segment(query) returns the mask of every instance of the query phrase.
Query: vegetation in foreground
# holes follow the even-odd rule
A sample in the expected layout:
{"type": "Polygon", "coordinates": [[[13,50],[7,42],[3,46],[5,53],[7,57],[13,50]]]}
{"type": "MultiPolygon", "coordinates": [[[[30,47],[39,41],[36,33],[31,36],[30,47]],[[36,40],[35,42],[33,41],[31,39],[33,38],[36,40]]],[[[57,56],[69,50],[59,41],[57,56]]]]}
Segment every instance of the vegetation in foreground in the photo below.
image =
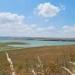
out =
{"type": "Polygon", "coordinates": [[[0,75],[70,75],[75,75],[75,71],[74,73],[75,67],[74,68],[75,64],[75,50],[74,52],[75,46],[52,46],[50,47],[43,47],[35,48],[19,49],[15,49],[11,51],[8,51],[0,52],[0,75]],[[11,66],[12,64],[13,66],[14,71],[12,71],[11,66]],[[9,58],[10,58],[10,60],[6,59],[9,58]],[[16,72],[13,74],[12,73],[12,72],[16,72]],[[10,61],[13,63],[8,62],[10,61]]]}

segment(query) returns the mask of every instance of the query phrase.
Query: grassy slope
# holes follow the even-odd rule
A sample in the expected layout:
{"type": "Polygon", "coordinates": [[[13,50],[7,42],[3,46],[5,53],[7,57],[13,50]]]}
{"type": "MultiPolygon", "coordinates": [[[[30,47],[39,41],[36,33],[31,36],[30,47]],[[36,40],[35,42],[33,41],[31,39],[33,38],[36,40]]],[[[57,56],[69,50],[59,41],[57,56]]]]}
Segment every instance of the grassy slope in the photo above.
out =
{"type": "MultiPolygon", "coordinates": [[[[14,64],[15,69],[17,73],[17,75],[29,75],[27,74],[32,75],[26,72],[29,72],[28,69],[31,65],[34,65],[35,66],[36,61],[37,63],[37,56],[39,56],[43,64],[45,64],[45,66],[43,67],[45,67],[49,66],[52,74],[53,70],[55,73],[54,75],[56,75],[56,71],[57,73],[59,69],[59,66],[64,66],[64,65],[68,66],[68,61],[73,60],[75,60],[75,49],[74,51],[75,47],[75,46],[53,46],[49,47],[44,47],[34,48],[30,48],[18,50],[6,51],[10,54],[9,55],[11,58],[14,64]]],[[[3,71],[8,75],[9,75],[10,71],[9,64],[6,59],[5,52],[0,52],[0,70],[3,71]]],[[[58,74],[59,75],[64,75],[60,73],[61,70],[60,70],[58,74]]]]}

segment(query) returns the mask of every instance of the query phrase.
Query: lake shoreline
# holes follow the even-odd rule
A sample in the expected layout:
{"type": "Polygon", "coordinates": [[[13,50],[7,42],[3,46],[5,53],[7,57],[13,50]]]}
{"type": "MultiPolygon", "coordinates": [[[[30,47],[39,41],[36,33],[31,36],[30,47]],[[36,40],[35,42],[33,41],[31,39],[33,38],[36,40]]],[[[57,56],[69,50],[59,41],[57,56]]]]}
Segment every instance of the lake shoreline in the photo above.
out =
{"type": "MultiPolygon", "coordinates": [[[[44,46],[32,47],[25,48],[15,49],[17,48],[13,49],[17,51],[20,50],[26,50],[29,49],[27,50],[38,49],[42,48],[40,49],[45,48],[55,48],[59,47],[60,48],[67,47],[68,49],[68,47],[72,48],[73,47],[74,49],[75,45],[74,44],[72,45],[62,45],[50,46],[44,46]]],[[[6,50],[9,51],[14,51],[12,50],[6,50]]]]}

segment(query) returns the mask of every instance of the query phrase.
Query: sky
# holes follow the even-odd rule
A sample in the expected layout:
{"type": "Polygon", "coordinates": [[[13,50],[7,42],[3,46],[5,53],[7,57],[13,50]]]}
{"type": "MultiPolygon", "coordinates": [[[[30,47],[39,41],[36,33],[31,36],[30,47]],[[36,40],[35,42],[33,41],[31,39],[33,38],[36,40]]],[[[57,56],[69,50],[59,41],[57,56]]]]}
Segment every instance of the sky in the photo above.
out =
{"type": "Polygon", "coordinates": [[[8,36],[25,37],[60,37],[75,38],[75,0],[0,0],[0,36],[8,36]]]}

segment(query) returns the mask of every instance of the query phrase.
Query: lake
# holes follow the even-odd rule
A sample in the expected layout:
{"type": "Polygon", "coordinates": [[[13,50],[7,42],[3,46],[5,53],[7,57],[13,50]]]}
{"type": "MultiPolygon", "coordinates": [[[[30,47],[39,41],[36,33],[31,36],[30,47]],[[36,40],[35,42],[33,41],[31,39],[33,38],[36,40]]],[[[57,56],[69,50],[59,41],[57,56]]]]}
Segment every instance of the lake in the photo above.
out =
{"type": "Polygon", "coordinates": [[[5,40],[4,39],[3,40],[2,39],[0,40],[0,45],[1,43],[6,43],[8,47],[14,47],[14,48],[30,48],[30,47],[40,47],[40,46],[60,46],[60,45],[74,45],[75,44],[75,41],[43,41],[43,40],[7,40],[5,39],[5,40]],[[20,44],[20,43],[23,43],[23,44],[20,44]],[[14,44],[13,42],[15,42],[14,44]],[[11,42],[11,45],[10,42],[11,42]],[[19,44],[18,44],[19,41],[19,44]],[[28,43],[26,44],[26,43],[28,43]],[[8,42],[9,42],[9,43],[8,42]],[[16,43],[17,42],[17,43],[16,43]],[[8,44],[7,43],[8,43],[8,44]],[[25,44],[24,43],[25,43],[25,44]]]}

